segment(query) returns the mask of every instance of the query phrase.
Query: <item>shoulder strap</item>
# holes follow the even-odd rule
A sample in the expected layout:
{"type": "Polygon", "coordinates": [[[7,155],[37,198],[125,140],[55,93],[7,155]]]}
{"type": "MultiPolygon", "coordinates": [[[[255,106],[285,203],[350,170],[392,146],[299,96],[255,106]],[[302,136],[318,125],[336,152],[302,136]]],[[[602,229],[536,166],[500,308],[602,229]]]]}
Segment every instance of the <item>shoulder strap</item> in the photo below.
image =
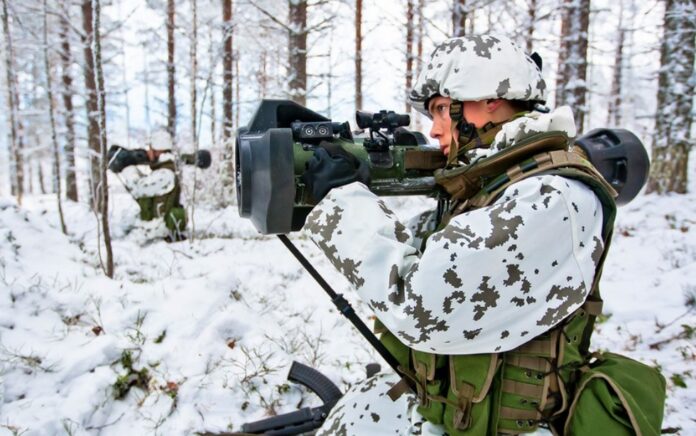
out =
{"type": "Polygon", "coordinates": [[[553,131],[534,134],[514,145],[496,153],[490,157],[484,158],[470,165],[436,170],[434,176],[437,184],[447,192],[452,200],[459,201],[471,198],[489,181],[514,165],[540,153],[553,151],[567,150],[569,141],[566,133],[553,131]]]}
{"type": "Polygon", "coordinates": [[[470,208],[476,208],[485,206],[491,203],[505,190],[511,185],[529,177],[545,173],[550,173],[554,170],[563,169],[575,169],[575,171],[565,171],[565,174],[560,174],[564,171],[553,171],[554,174],[563,175],[572,178],[580,179],[587,184],[597,193],[601,190],[601,197],[608,196],[613,200],[618,195],[611,185],[606,181],[590,162],[584,159],[576,153],[564,150],[557,150],[538,154],[516,165],[511,166],[504,172],[483,187],[469,202],[470,208]]]}

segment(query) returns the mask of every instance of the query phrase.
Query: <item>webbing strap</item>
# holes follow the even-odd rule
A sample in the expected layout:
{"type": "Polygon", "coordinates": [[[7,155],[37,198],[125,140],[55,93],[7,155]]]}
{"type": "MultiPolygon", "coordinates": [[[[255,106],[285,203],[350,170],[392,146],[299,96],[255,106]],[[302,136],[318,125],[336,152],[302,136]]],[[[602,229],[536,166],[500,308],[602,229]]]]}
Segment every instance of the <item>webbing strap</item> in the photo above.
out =
{"type": "Polygon", "coordinates": [[[554,354],[553,345],[551,340],[533,340],[522,345],[514,350],[516,353],[529,354],[536,356],[555,357],[554,354]]]}
{"type": "Polygon", "coordinates": [[[499,417],[502,419],[507,419],[516,420],[520,419],[527,420],[537,420],[542,416],[537,410],[523,409],[512,408],[504,406],[500,408],[499,417]]]}
{"type": "Polygon", "coordinates": [[[394,385],[388,390],[387,394],[392,401],[396,401],[405,393],[412,391],[407,382],[402,378],[394,385]]]}
{"type": "Polygon", "coordinates": [[[509,352],[505,357],[506,361],[511,365],[517,367],[534,370],[541,372],[547,372],[549,364],[548,360],[537,357],[532,356],[518,355],[513,352],[509,352]]]}
{"type": "Polygon", "coordinates": [[[503,379],[502,386],[502,391],[508,393],[519,395],[527,397],[531,397],[536,399],[540,399],[544,393],[544,386],[540,385],[530,384],[508,379],[503,379]]]}
{"type": "Polygon", "coordinates": [[[589,315],[593,316],[597,316],[602,313],[603,301],[601,300],[594,300],[589,297],[585,302],[582,307],[589,315]]]}

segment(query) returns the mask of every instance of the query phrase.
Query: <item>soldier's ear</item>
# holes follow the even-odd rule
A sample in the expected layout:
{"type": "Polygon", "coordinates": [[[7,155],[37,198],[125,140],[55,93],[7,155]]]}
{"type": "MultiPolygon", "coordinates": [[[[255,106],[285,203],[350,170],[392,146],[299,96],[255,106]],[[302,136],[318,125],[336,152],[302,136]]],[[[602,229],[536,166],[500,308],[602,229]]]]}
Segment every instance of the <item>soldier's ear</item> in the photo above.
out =
{"type": "Polygon", "coordinates": [[[491,113],[498,109],[505,101],[506,100],[500,99],[490,99],[486,101],[486,112],[491,113]]]}

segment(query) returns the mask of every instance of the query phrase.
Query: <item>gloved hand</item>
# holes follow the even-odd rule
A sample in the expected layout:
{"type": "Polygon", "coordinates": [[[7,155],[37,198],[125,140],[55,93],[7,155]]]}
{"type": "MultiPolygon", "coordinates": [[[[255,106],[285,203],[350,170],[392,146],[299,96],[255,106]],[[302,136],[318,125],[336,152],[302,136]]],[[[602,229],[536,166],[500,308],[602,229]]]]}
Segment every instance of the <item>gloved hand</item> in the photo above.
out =
{"type": "Polygon", "coordinates": [[[303,180],[312,195],[318,203],[331,189],[357,181],[370,185],[370,175],[368,165],[346,151],[339,145],[324,141],[314,151],[314,155],[306,164],[306,170],[303,176],[303,180]]]}

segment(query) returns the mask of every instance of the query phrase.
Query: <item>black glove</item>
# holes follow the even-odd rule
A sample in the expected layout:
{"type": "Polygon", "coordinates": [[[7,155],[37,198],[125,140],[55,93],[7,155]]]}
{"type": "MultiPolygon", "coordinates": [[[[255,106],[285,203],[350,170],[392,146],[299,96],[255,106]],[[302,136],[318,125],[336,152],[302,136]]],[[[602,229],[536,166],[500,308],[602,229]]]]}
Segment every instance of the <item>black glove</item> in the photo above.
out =
{"type": "Polygon", "coordinates": [[[312,195],[318,203],[331,189],[357,181],[369,185],[370,175],[367,163],[359,159],[347,152],[339,145],[324,141],[314,151],[314,155],[306,164],[306,170],[303,176],[303,180],[312,195]]]}

